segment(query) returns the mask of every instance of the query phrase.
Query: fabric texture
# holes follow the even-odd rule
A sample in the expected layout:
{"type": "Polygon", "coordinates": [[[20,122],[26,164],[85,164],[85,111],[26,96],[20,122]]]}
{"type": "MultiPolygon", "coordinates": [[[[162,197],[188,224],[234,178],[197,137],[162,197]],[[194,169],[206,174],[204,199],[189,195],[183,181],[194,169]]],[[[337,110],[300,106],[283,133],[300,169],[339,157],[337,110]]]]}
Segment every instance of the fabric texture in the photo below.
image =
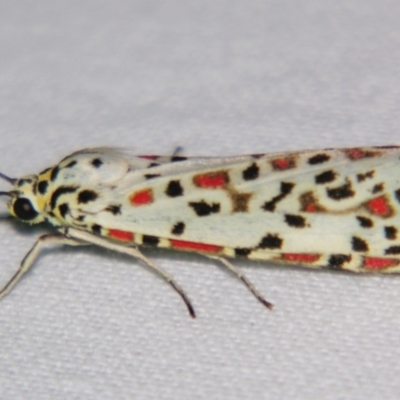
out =
{"type": "MultiPolygon", "coordinates": [[[[37,173],[77,149],[93,146],[114,146],[133,149],[140,154],[171,154],[176,146],[183,146],[187,155],[226,155],[334,147],[399,144],[400,105],[400,3],[392,0],[259,1],[255,0],[88,1],[4,0],[0,7],[0,170],[9,176],[37,173]]],[[[46,250],[31,271],[0,304],[0,399],[366,399],[396,399],[400,394],[399,276],[365,276],[282,267],[244,260],[235,262],[275,306],[272,313],[261,306],[237,279],[202,256],[176,252],[145,250],[147,255],[172,274],[189,295],[199,317],[192,321],[179,297],[165,283],[134,260],[100,249],[84,247],[46,250]]],[[[52,229],[45,227],[31,227],[3,217],[0,224],[1,284],[6,283],[37,236],[52,229]]],[[[0,190],[7,190],[7,182],[0,182],[0,190]]]]}

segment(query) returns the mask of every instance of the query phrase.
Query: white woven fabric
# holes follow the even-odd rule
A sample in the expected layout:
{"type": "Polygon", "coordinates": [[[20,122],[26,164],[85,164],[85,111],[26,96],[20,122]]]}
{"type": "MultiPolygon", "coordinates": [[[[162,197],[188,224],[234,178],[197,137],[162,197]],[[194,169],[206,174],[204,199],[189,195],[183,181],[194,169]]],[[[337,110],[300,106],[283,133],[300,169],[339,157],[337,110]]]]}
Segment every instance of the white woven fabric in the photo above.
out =
{"type": "MultiPolygon", "coordinates": [[[[187,154],[225,155],[307,148],[400,143],[400,23],[400,3],[389,0],[260,1],[256,0],[87,1],[5,0],[0,7],[0,171],[13,176],[39,171],[79,148],[103,145],[131,147],[142,153],[171,153],[176,145],[183,145],[187,154]]],[[[237,263],[275,306],[273,313],[261,307],[239,282],[201,256],[161,251],[146,252],[188,291],[199,317],[192,321],[180,299],[166,284],[132,260],[100,249],[80,248],[48,251],[11,294],[0,302],[0,399],[19,399],[396,399],[400,392],[400,295],[400,277],[358,276],[341,273],[310,271],[242,261],[237,263]]],[[[4,284],[43,228],[31,228],[7,219],[0,222],[0,284],[4,284]]]]}

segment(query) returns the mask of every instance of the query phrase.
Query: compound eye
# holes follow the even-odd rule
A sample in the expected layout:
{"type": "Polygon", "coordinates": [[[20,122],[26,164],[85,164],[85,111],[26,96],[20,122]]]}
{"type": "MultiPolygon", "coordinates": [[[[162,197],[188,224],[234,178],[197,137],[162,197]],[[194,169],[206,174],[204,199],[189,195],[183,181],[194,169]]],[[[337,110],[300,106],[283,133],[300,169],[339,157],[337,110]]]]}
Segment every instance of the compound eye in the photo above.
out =
{"type": "Polygon", "coordinates": [[[13,210],[16,217],[22,220],[28,221],[33,219],[37,217],[38,216],[38,212],[33,208],[31,201],[26,198],[19,198],[14,202],[13,206],[13,210]]]}

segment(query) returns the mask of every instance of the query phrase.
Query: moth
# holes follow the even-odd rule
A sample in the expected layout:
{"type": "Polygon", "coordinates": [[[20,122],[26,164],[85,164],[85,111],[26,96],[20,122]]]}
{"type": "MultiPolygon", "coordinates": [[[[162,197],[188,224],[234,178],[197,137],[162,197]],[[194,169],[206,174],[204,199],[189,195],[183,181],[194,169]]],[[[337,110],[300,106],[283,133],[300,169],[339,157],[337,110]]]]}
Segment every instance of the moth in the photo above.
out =
{"type": "Polygon", "coordinates": [[[37,174],[15,179],[1,173],[0,177],[13,186],[11,190],[0,194],[8,197],[7,207],[12,216],[30,224],[46,222],[54,226],[55,232],[41,236],[23,259],[16,273],[0,292],[0,297],[6,295],[30,268],[43,247],[54,244],[78,246],[93,245],[130,255],[141,261],[167,281],[183,299],[191,316],[195,317],[194,309],[186,293],[171,277],[141,252],[141,247],[149,246],[195,252],[216,260],[242,280],[259,301],[268,308],[272,306],[246,277],[227,259],[239,257],[282,264],[370,273],[391,273],[400,271],[400,178],[397,173],[400,156],[400,146],[334,149],[225,157],[181,157],[178,151],[171,156],[135,156],[127,151],[109,148],[84,149],[67,156],[56,165],[37,174]]]}

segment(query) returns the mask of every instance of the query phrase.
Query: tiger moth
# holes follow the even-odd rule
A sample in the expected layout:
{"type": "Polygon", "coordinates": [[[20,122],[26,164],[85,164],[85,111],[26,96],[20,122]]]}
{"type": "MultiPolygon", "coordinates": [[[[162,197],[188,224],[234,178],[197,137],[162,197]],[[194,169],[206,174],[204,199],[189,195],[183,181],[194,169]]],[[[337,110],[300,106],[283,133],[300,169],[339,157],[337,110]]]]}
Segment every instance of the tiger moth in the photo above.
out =
{"type": "Polygon", "coordinates": [[[400,271],[400,203],[400,179],[396,174],[400,156],[400,146],[332,149],[225,157],[183,157],[176,153],[172,156],[133,156],[130,152],[109,148],[84,149],[67,156],[56,165],[37,174],[15,179],[1,173],[1,177],[13,186],[12,190],[0,194],[8,197],[7,207],[11,215],[30,224],[49,222],[57,232],[40,236],[21,262],[19,269],[0,292],[0,297],[6,295],[30,268],[43,247],[55,244],[66,245],[95,245],[133,256],[155,271],[172,286],[185,302],[191,316],[195,318],[195,312],[187,295],[171,277],[141,252],[140,247],[150,246],[195,252],[216,260],[240,278],[261,303],[272,308],[255,287],[228,259],[238,257],[289,265],[368,273],[391,273],[400,271]]]}

